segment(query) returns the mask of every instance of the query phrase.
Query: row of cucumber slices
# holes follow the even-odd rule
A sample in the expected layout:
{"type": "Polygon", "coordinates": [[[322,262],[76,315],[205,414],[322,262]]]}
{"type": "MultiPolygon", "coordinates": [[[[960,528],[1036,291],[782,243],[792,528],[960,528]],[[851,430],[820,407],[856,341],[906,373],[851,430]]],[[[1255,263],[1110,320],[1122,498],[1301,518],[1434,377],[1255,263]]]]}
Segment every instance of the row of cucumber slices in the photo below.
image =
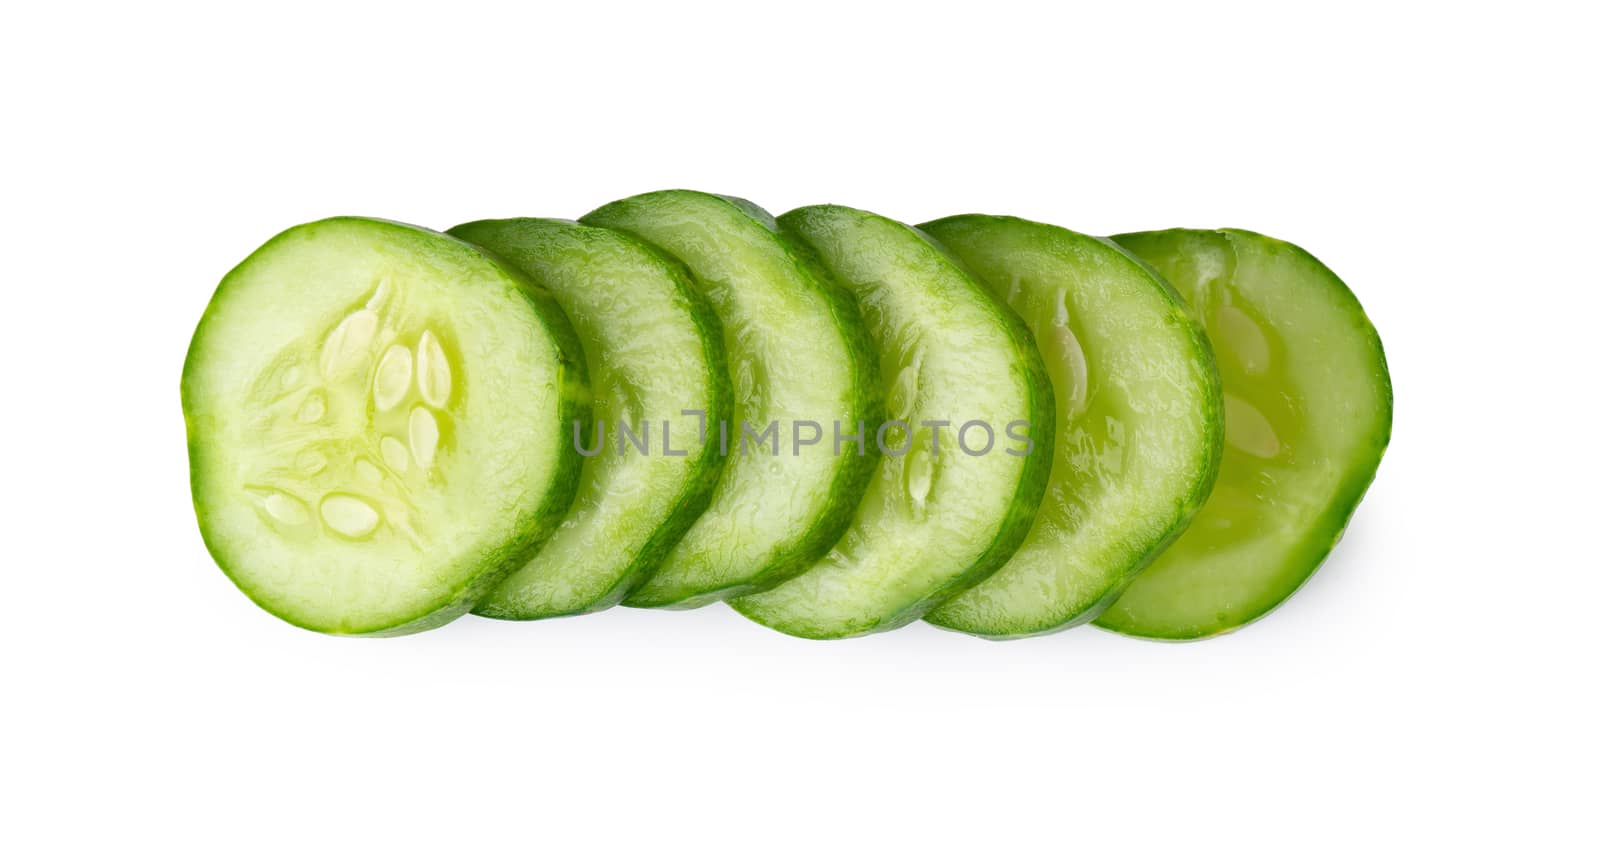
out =
{"type": "Polygon", "coordinates": [[[277,235],[223,278],[193,337],[182,380],[194,502],[204,541],[222,570],[261,607],[296,625],[333,634],[396,634],[434,627],[469,611],[506,620],[573,615],[614,606],[693,607],[721,600],[762,625],[807,638],[841,638],[892,629],[915,620],[992,639],[1045,634],[1088,621],[1142,638],[1191,639],[1226,632],[1263,615],[1299,587],[1327,555],[1372,479],[1389,437],[1392,397],[1380,340],[1354,296],[1332,272],[1296,246],[1249,232],[1174,230],[1100,238],[1013,217],[957,216],[914,227],[841,205],[803,207],[776,218],[741,199],[673,189],[611,203],[578,220],[516,219],[473,222],[442,233],[380,220],[335,217],[277,235]]]}

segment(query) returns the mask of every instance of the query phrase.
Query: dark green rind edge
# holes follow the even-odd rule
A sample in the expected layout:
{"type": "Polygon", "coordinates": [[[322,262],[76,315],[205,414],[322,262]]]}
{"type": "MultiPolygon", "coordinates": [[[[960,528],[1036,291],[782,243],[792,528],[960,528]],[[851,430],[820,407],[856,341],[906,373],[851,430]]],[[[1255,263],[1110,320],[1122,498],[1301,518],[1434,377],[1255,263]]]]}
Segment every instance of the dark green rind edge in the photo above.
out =
{"type": "MultiPolygon", "coordinates": [[[[526,621],[592,613],[614,606],[643,582],[707,507],[727,459],[717,448],[705,448],[696,456],[691,473],[667,519],[655,531],[609,589],[586,606],[568,611],[530,611],[480,606],[472,613],[493,619],[526,621]]],[[[709,374],[706,384],[706,419],[726,417],[732,402],[732,390],[720,321],[688,271],[673,257],[649,243],[627,233],[567,220],[538,218],[471,221],[448,230],[453,237],[464,230],[468,234],[485,225],[526,222],[569,225],[588,231],[607,233],[656,261],[673,280],[678,295],[684,299],[705,354],[709,374]]],[[[488,251],[516,269],[513,255],[488,251]]]]}
{"type": "Polygon", "coordinates": [[[1335,496],[1323,520],[1307,530],[1306,539],[1322,539],[1322,544],[1306,546],[1299,578],[1280,596],[1270,603],[1219,627],[1172,633],[1143,633],[1095,620],[1094,625],[1111,632],[1147,640],[1178,643],[1213,638],[1233,632],[1265,617],[1298,592],[1326,560],[1340,540],[1354,513],[1373,481],[1391,439],[1393,415],[1393,387],[1381,338],[1357,297],[1337,275],[1316,257],[1295,244],[1252,231],[1232,228],[1214,230],[1172,229],[1113,235],[1111,240],[1131,249],[1145,239],[1180,233],[1218,234],[1225,238],[1242,237],[1267,246],[1277,246],[1309,260],[1329,278],[1329,284],[1355,315],[1353,322],[1370,339],[1370,348],[1382,379],[1382,427],[1372,445],[1370,461],[1352,470],[1335,496]]]}
{"type": "Polygon", "coordinates": [[[528,300],[556,352],[556,363],[561,379],[560,430],[569,429],[573,421],[587,421],[590,401],[586,369],[575,335],[566,316],[541,289],[527,282],[523,275],[471,244],[424,227],[376,218],[342,216],[292,226],[269,239],[223,277],[196,326],[185,360],[180,385],[180,397],[184,414],[191,479],[191,493],[202,540],[215,564],[241,592],[260,608],[286,623],[320,634],[363,637],[390,637],[425,631],[448,623],[469,612],[479,599],[528,560],[553,531],[575,495],[579,466],[576,453],[560,460],[537,507],[524,518],[527,528],[509,543],[489,552],[445,604],[387,626],[365,631],[344,631],[318,628],[271,607],[236,577],[214,545],[202,505],[198,502],[200,449],[196,436],[189,385],[192,372],[201,362],[196,356],[199,335],[233,278],[244,266],[292,235],[316,226],[347,222],[444,239],[492,260],[510,283],[528,300]]]}
{"type": "MultiPolygon", "coordinates": [[[[916,227],[883,216],[838,205],[817,205],[794,209],[776,218],[780,226],[802,211],[827,208],[843,210],[892,223],[929,246],[951,263],[966,279],[979,303],[1004,328],[1019,360],[1028,397],[1029,433],[1036,446],[1026,457],[1009,507],[988,546],[969,566],[940,589],[912,605],[867,624],[865,628],[845,632],[808,634],[765,621],[741,606],[736,598],[729,605],[748,619],[779,632],[806,639],[829,640],[856,637],[897,629],[919,619],[943,602],[992,574],[1014,554],[1028,534],[1047,489],[1054,448],[1038,448],[1038,443],[1054,443],[1054,392],[1035,342],[1020,318],[1008,306],[997,303],[961,260],[953,256],[941,243],[916,227]],[[1035,418],[1042,419],[1042,424],[1032,423],[1035,418]]],[[[809,246],[795,234],[795,240],[809,250],[809,246]]],[[[811,258],[821,264],[820,258],[811,250],[811,258]]],[[[872,388],[876,393],[883,385],[875,382],[872,388]]]]}
{"type": "MultiPolygon", "coordinates": [[[[849,527],[856,506],[880,458],[870,451],[863,457],[848,449],[842,450],[824,508],[804,534],[788,546],[775,551],[767,566],[752,576],[710,591],[662,595],[650,593],[647,581],[638,588],[645,591],[624,599],[623,606],[643,608],[690,609],[770,589],[806,570],[835,546],[849,527]]],[[[780,248],[788,254],[798,274],[823,297],[847,350],[852,370],[851,392],[856,402],[851,411],[874,429],[884,416],[882,397],[876,382],[877,353],[855,300],[816,260],[809,247],[780,226],[772,215],[754,203],[741,198],[678,188],[643,194],[604,205],[579,219],[586,225],[604,225],[605,211],[649,197],[698,197],[716,200],[732,207],[773,234],[780,248]]],[[[726,418],[732,404],[731,395],[722,417],[726,418]]]]}
{"type": "MultiPolygon", "coordinates": [[[[1147,275],[1168,301],[1172,317],[1188,337],[1195,356],[1207,372],[1208,396],[1202,425],[1208,432],[1208,447],[1189,491],[1176,503],[1172,518],[1153,546],[1115,572],[1115,580],[1093,605],[1054,624],[1037,629],[1008,632],[989,632],[961,626],[939,616],[939,608],[932,611],[922,619],[936,627],[990,640],[1002,641],[1053,634],[1092,621],[1113,603],[1139,572],[1170,546],[1187,527],[1208,498],[1219,473],[1223,447],[1222,393],[1210,340],[1178,292],[1151,267],[1112,239],[1078,233],[1062,227],[1014,217],[977,214],[966,214],[941,218],[918,226],[937,239],[939,227],[959,221],[975,221],[1022,224],[1035,231],[1066,233],[1074,238],[1104,245],[1127,259],[1147,275]]],[[[993,294],[996,290],[979,280],[993,294]]]]}

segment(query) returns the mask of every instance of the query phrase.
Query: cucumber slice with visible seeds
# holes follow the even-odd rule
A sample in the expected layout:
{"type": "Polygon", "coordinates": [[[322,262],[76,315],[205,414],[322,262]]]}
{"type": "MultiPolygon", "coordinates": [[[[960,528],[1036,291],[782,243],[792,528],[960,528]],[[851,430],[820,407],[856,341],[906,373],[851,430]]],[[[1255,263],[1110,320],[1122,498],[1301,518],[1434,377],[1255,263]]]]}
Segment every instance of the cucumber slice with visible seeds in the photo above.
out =
{"type": "Polygon", "coordinates": [[[577,342],[561,309],[523,277],[466,242],[415,227],[360,218],[337,218],[291,228],[270,241],[225,276],[196,329],[181,382],[195,507],[204,541],[219,565],[259,606],[292,623],[325,633],[398,634],[437,626],[468,611],[495,583],[526,560],[559,520],[575,490],[580,461],[563,437],[587,412],[587,384],[577,342]]]}
{"type": "Polygon", "coordinates": [[[744,615],[777,630],[808,638],[841,638],[894,628],[916,619],[949,596],[994,572],[1020,544],[1039,506],[1051,468],[1054,416],[1051,388],[1040,356],[1024,325],[924,234],[887,218],[837,205],[792,210],[777,221],[810,245],[837,279],[858,298],[880,355],[880,387],[886,395],[889,418],[907,425],[904,429],[885,422],[881,444],[885,454],[841,542],[812,569],[770,591],[734,600],[731,604],[744,615]],[[987,425],[991,438],[984,437],[973,423],[987,425]],[[970,451],[961,447],[963,426],[970,451]]]}
{"type": "Polygon", "coordinates": [[[1028,536],[1014,556],[992,576],[929,613],[924,619],[937,626],[993,638],[1013,638],[1052,632],[1093,619],[1152,557],[1178,536],[1210,491],[1222,449],[1221,393],[1207,338],[1175,293],[1144,264],[1106,240],[1016,218],[969,215],[948,218],[921,226],[960,258],[1028,324],[1040,348],[1055,389],[1055,454],[1048,493],[1028,536]]]}
{"type": "Polygon", "coordinates": [[[881,412],[869,339],[854,302],[806,259],[763,210],[742,200],[676,189],[647,194],[608,204],[583,218],[583,223],[623,230],[642,237],[681,260],[704,289],[723,326],[735,392],[732,416],[710,419],[710,429],[721,450],[725,441],[729,460],[708,509],[625,604],[640,607],[691,607],[769,587],[806,569],[837,542],[868,479],[874,461],[849,449],[796,445],[798,439],[829,435],[835,419],[847,430],[878,424],[881,412]]]}
{"type": "Polygon", "coordinates": [[[1331,271],[1299,247],[1251,232],[1229,229],[1218,231],[1173,230],[1117,236],[1113,239],[1153,266],[1182,293],[1204,325],[1215,348],[1224,392],[1226,444],[1216,488],[1187,531],[1140,575],[1095,623],[1130,635],[1163,639],[1193,639],[1231,631],[1267,613],[1302,585],[1329,553],[1375,474],[1391,433],[1392,391],[1380,339],[1354,295],[1331,271]]]}
{"type": "Polygon", "coordinates": [[[577,497],[561,525],[534,558],[479,603],[474,613],[504,619],[533,619],[598,610],[615,604],[654,568],[705,508],[724,462],[715,438],[701,436],[705,418],[725,418],[731,399],[723,343],[715,315],[682,266],[640,241],[618,232],[560,220],[514,219],[474,222],[449,231],[503,257],[549,290],[573,321],[593,383],[593,427],[569,435],[563,449],[597,450],[584,461],[577,497]],[[625,438],[636,433],[643,436],[644,451],[625,438]]]}

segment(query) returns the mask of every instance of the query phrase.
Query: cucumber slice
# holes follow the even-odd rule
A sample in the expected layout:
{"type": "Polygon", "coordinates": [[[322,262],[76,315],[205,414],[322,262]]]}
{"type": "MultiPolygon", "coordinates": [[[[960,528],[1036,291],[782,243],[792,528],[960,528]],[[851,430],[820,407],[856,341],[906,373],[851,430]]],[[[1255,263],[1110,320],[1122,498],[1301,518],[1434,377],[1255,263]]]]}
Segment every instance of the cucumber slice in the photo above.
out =
{"type": "Polygon", "coordinates": [[[587,416],[587,383],[577,341],[559,307],[522,277],[466,242],[419,228],[369,219],[337,218],[291,228],[270,241],[225,276],[195,331],[181,382],[195,507],[204,541],[222,570],[257,604],[286,621],[320,632],[358,634],[402,633],[434,627],[465,613],[500,579],[525,562],[556,524],[576,489],[580,461],[565,439],[574,421],[587,416]]]}
{"type": "Polygon", "coordinates": [[[847,430],[876,425],[881,416],[870,341],[853,300],[803,257],[764,211],[742,200],[677,189],[652,193],[608,204],[581,221],[634,233],[682,260],[705,291],[723,326],[736,396],[731,417],[711,418],[709,429],[721,449],[725,440],[729,460],[708,508],[648,580],[624,602],[635,607],[693,607],[774,585],[806,569],[837,542],[870,475],[873,460],[849,448],[836,452],[826,444],[796,447],[797,439],[818,436],[815,429],[797,423],[814,422],[828,434],[835,419],[847,430]]]}
{"type": "Polygon", "coordinates": [[[1391,434],[1392,392],[1381,341],[1354,295],[1330,270],[1297,246],[1250,232],[1230,229],[1218,231],[1178,230],[1121,235],[1114,239],[1164,275],[1192,305],[1214,344],[1224,392],[1226,444],[1216,488],[1187,531],[1140,575],[1095,623],[1125,634],[1157,639],[1192,639],[1228,632],[1266,614],[1300,587],[1328,555],[1374,476],[1391,434]]]}
{"type": "Polygon", "coordinates": [[[924,234],[885,217],[838,206],[818,206],[794,210],[777,221],[809,244],[835,277],[858,298],[881,359],[879,373],[891,421],[880,428],[881,442],[869,431],[867,447],[885,452],[842,541],[812,569],[770,591],[733,600],[732,605],[744,615],[780,631],[808,638],[841,638],[894,628],[916,619],[954,593],[986,577],[1004,563],[1021,542],[1039,506],[1050,471],[1054,419],[1053,398],[1043,363],[1024,325],[924,234]],[[977,455],[960,448],[959,430],[970,423],[987,424],[995,439],[986,442],[979,427],[969,427],[966,443],[977,455]]]}
{"type": "Polygon", "coordinates": [[[714,313],[682,267],[642,242],[618,232],[558,220],[514,219],[474,222],[449,231],[503,257],[549,290],[573,321],[593,383],[593,427],[569,435],[563,449],[598,450],[584,461],[577,497],[561,525],[535,557],[486,597],[474,613],[504,619],[531,619],[588,612],[612,606],[653,569],[705,508],[724,462],[716,441],[700,434],[705,418],[725,418],[731,397],[722,339],[714,313]],[[641,433],[648,453],[623,437],[641,433]],[[699,411],[704,416],[681,416],[683,410],[699,411]]]}
{"type": "Polygon", "coordinates": [[[1222,449],[1221,393],[1209,343],[1177,294],[1146,266],[1107,240],[1017,218],[970,215],[947,218],[921,227],[953,251],[1028,324],[1040,348],[1054,386],[1056,415],[1053,470],[1043,506],[1022,546],[997,573],[929,613],[925,619],[936,626],[998,639],[1049,633],[1093,619],[1146,563],[1180,533],[1211,490],[1222,449]]]}

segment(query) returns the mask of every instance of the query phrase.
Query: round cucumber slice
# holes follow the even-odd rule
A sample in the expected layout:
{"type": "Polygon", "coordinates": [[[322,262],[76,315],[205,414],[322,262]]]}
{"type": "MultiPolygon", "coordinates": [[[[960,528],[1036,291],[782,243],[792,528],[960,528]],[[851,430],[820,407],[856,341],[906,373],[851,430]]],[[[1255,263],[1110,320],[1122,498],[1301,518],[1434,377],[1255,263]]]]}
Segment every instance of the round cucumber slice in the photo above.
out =
{"type": "Polygon", "coordinates": [[[1053,468],[1043,505],[1020,549],[993,575],[929,613],[924,619],[937,626],[992,638],[1014,638],[1053,632],[1093,619],[1153,556],[1179,535],[1210,492],[1222,450],[1221,391],[1211,351],[1203,332],[1172,289],[1145,265],[1107,240],[1017,218],[970,215],[943,219],[921,227],[951,250],[1024,320],[1034,334],[1054,387],[1056,417],[1053,468]]]}
{"type": "Polygon", "coordinates": [[[833,450],[825,440],[835,420],[852,432],[859,423],[875,426],[881,417],[871,344],[854,302],[807,259],[764,211],[743,200],[678,189],[647,194],[608,204],[583,218],[583,223],[628,231],[682,260],[703,290],[722,322],[735,397],[731,415],[709,418],[709,432],[729,458],[710,505],[643,584],[623,604],[639,607],[693,607],[772,586],[809,567],[839,540],[871,472],[872,460],[852,449],[833,450]]]}
{"type": "Polygon", "coordinates": [[[705,508],[724,462],[716,441],[701,434],[705,418],[725,418],[731,397],[722,339],[714,312],[681,266],[644,243],[622,233],[560,220],[515,219],[474,222],[449,231],[500,255],[549,290],[573,321],[593,385],[593,427],[570,433],[562,448],[594,453],[585,459],[574,503],[561,524],[535,557],[480,602],[474,613],[504,619],[531,619],[581,613],[612,606],[649,574],[705,508]]]}
{"type": "Polygon", "coordinates": [[[1175,286],[1199,316],[1214,345],[1224,393],[1226,445],[1215,489],[1186,532],[1139,576],[1095,623],[1118,632],[1155,639],[1194,639],[1231,631],[1269,612],[1301,586],[1330,552],[1374,476],[1391,434],[1392,392],[1381,340],[1353,294],[1330,270],[1297,246],[1250,232],[1228,229],[1219,231],[1174,230],[1117,236],[1113,239],[1147,262],[1175,286]]]}
{"type": "Polygon", "coordinates": [[[887,218],[839,206],[801,207],[779,218],[779,223],[810,245],[823,263],[858,300],[880,356],[879,379],[891,421],[866,436],[867,448],[884,454],[841,542],[811,569],[772,590],[732,601],[737,611],[771,628],[807,638],[842,638],[895,628],[918,618],[940,602],[992,573],[1016,550],[1037,512],[1051,468],[1054,417],[1053,398],[1042,360],[1023,324],[923,233],[887,218]]]}
{"type": "Polygon", "coordinates": [[[270,241],[224,277],[196,330],[181,381],[195,507],[204,541],[222,570],[257,604],[288,622],[320,632],[359,634],[402,633],[438,626],[466,612],[500,579],[525,562],[566,510],[576,486],[580,461],[565,439],[573,421],[585,417],[588,390],[579,346],[561,309],[521,276],[465,242],[419,228],[369,219],[337,218],[291,228],[270,241]]]}

